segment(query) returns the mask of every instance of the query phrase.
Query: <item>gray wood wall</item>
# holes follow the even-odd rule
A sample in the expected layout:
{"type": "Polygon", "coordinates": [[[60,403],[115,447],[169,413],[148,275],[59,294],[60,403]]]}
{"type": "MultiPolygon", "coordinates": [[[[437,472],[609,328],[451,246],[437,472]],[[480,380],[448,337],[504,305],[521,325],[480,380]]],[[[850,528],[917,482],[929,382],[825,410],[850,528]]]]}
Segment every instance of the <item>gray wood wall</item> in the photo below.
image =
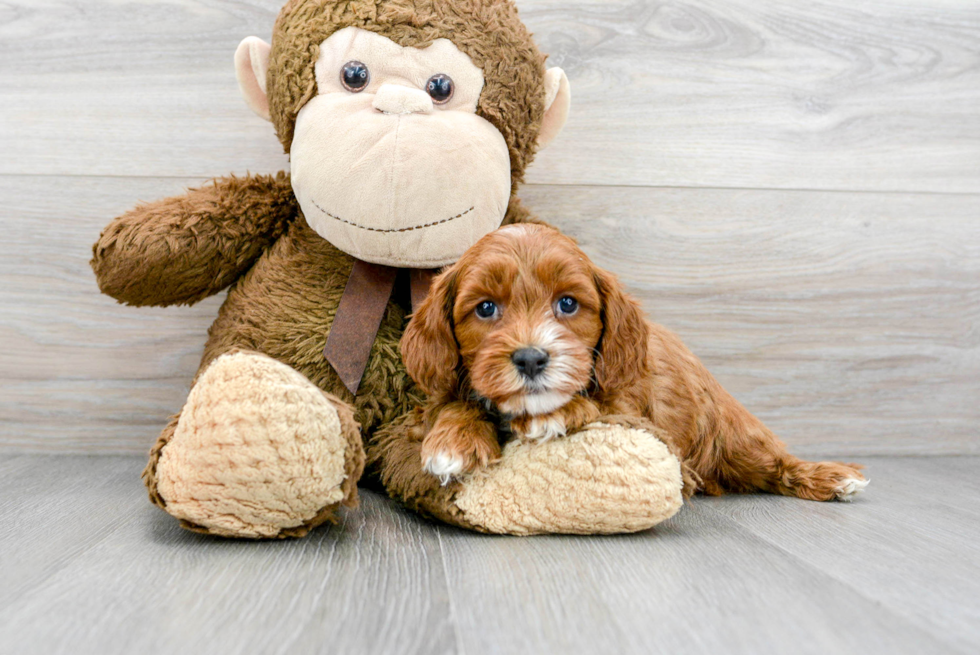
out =
{"type": "MultiPolygon", "coordinates": [[[[802,454],[980,453],[980,1],[916,0],[781,2],[758,0],[520,0],[522,14],[553,63],[565,67],[573,87],[573,111],[564,133],[535,163],[523,196],[539,214],[577,236],[599,263],[619,273],[656,319],[678,331],[727,387],[802,454]]],[[[132,309],[99,295],[86,261],[103,224],[138,201],[157,199],[222,174],[281,170],[288,165],[268,124],[253,116],[239,98],[231,61],[238,40],[252,33],[268,39],[280,0],[7,1],[0,6],[0,380],[0,449],[133,453],[148,448],[169,414],[180,408],[221,297],[190,308],[132,309]]]]}

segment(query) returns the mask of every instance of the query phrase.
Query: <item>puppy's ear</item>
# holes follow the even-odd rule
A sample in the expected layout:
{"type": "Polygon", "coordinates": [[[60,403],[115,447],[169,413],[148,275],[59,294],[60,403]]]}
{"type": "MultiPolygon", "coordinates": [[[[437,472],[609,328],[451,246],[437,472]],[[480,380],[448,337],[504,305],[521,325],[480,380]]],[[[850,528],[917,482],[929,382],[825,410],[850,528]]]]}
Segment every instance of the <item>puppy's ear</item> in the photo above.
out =
{"type": "Polygon", "coordinates": [[[429,395],[451,392],[457,385],[457,369],[460,359],[453,328],[452,313],[455,300],[456,267],[452,267],[433,280],[429,294],[413,315],[400,342],[400,349],[408,374],[429,395]]]}
{"type": "Polygon", "coordinates": [[[634,299],[624,293],[618,280],[610,273],[596,269],[593,275],[603,303],[602,314],[603,330],[595,366],[595,378],[597,387],[606,394],[634,385],[647,371],[649,328],[639,305],[634,299]]]}

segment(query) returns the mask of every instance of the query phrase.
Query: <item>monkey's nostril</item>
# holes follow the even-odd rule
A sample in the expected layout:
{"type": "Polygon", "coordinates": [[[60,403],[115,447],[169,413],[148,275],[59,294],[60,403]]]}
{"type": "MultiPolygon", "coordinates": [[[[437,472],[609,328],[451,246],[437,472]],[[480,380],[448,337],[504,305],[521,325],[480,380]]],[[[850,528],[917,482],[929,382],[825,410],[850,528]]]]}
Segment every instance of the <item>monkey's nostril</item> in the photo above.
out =
{"type": "Polygon", "coordinates": [[[378,89],[372,102],[372,106],[379,111],[388,114],[400,115],[418,113],[426,114],[433,112],[433,103],[431,97],[423,91],[395,84],[384,84],[378,89]]]}
{"type": "Polygon", "coordinates": [[[518,372],[529,379],[533,379],[539,375],[545,368],[549,360],[549,354],[543,350],[536,348],[521,348],[513,353],[511,358],[518,372]]]}

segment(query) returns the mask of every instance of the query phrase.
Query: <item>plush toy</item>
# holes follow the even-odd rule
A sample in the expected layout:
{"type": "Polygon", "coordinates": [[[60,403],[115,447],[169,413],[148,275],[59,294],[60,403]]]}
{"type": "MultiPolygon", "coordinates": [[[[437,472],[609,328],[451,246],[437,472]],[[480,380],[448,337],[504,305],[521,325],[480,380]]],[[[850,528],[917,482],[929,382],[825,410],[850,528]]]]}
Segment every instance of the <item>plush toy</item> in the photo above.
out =
{"type": "Polygon", "coordinates": [[[357,485],[368,464],[370,480],[383,480],[389,495],[424,514],[477,531],[524,534],[542,532],[599,533],[643,530],[674,514],[682,503],[680,462],[649,424],[637,419],[609,419],[547,444],[509,443],[496,466],[446,485],[422,467],[418,440],[397,437],[418,427],[415,409],[423,399],[401,363],[397,345],[413,305],[424,299],[431,270],[452,263],[480,237],[502,224],[535,220],[514,195],[535,152],[558,134],[569,111],[569,86],[562,70],[546,67],[511,0],[289,0],[276,20],[271,47],[255,37],[244,40],[235,55],[237,77],[249,106],[272,123],[290,159],[290,174],[221,178],[181,196],[137,207],[109,224],[94,247],[92,265],[102,291],[124,303],[141,306],[191,304],[229,287],[228,295],[213,325],[186,404],[158,438],[143,476],[152,501],[192,530],[231,537],[299,537],[357,501],[357,485]]]}

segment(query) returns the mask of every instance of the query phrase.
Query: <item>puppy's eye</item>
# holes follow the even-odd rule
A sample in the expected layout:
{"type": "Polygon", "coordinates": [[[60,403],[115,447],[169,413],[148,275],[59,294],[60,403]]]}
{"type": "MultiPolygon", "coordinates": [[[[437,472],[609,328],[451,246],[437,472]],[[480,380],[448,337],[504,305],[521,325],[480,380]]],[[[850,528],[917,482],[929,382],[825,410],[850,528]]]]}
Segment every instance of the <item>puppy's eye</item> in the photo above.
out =
{"type": "Polygon", "coordinates": [[[577,310],[579,306],[577,301],[573,298],[569,296],[564,296],[558,301],[557,306],[558,312],[562,314],[569,315],[574,314],[577,310]]]}
{"type": "Polygon", "coordinates": [[[370,74],[366,65],[358,61],[350,61],[344,65],[341,71],[341,81],[344,87],[348,90],[355,93],[362,91],[367,85],[370,79],[370,74]]]}
{"type": "Polygon", "coordinates": [[[454,92],[454,84],[452,80],[448,75],[442,74],[438,74],[430,77],[426,84],[426,91],[431,97],[436,104],[444,104],[450,100],[454,92]]]}
{"type": "Polygon", "coordinates": [[[478,317],[482,319],[489,319],[495,316],[497,312],[497,307],[495,303],[491,301],[484,301],[477,306],[475,312],[478,317]]]}

